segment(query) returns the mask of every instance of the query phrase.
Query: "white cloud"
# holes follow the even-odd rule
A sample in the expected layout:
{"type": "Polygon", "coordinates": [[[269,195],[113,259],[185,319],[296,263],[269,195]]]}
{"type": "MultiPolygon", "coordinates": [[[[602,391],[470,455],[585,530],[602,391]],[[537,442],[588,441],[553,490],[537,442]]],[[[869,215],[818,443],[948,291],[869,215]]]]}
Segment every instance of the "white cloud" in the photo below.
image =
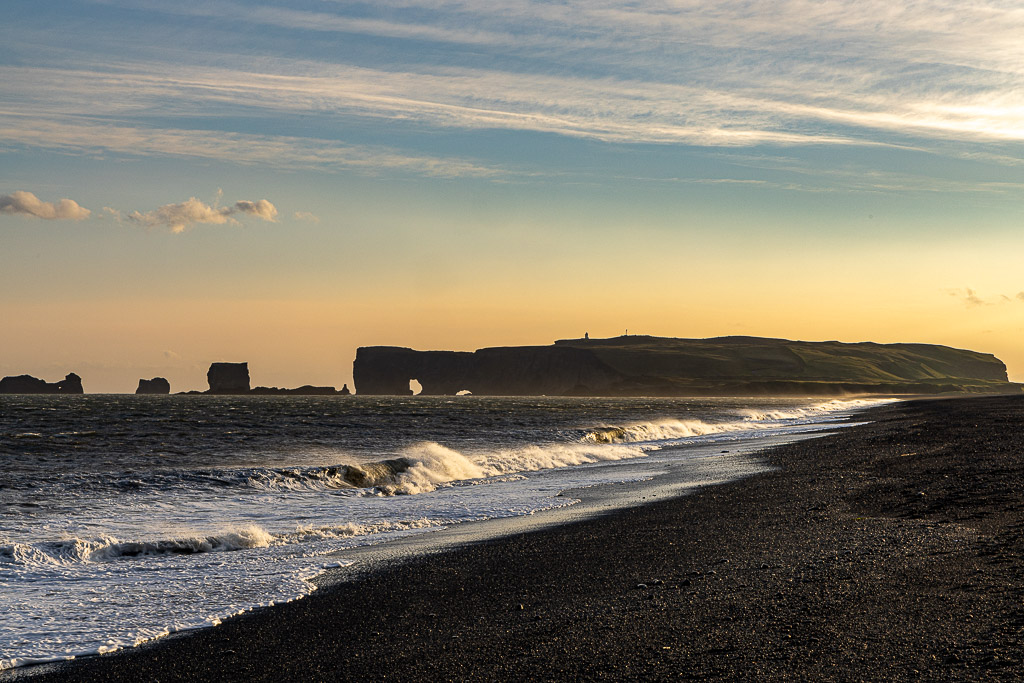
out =
{"type": "Polygon", "coordinates": [[[255,202],[242,200],[235,203],[232,209],[235,212],[245,213],[256,216],[266,221],[275,222],[278,213],[276,207],[264,198],[255,202]]]}
{"type": "Polygon", "coordinates": [[[56,202],[44,202],[31,192],[23,191],[15,191],[10,194],[0,196],[0,213],[9,214],[16,214],[46,219],[62,219],[81,220],[87,218],[92,211],[81,206],[73,200],[64,198],[56,202]]]}
{"type": "Polygon", "coordinates": [[[263,199],[256,202],[246,201],[236,202],[233,206],[221,207],[207,205],[193,196],[186,201],[175,204],[168,204],[144,213],[135,211],[126,216],[127,220],[152,228],[159,227],[169,228],[173,233],[181,233],[197,224],[239,224],[232,216],[241,213],[253,215],[268,221],[275,221],[278,210],[268,201],[263,199]]]}

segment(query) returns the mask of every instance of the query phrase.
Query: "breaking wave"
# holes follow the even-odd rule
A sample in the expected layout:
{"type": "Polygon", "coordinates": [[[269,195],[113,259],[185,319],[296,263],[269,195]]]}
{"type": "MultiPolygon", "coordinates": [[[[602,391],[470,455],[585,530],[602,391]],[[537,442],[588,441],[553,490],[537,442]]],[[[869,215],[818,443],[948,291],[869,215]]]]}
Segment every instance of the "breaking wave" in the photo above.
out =
{"type": "Polygon", "coordinates": [[[598,444],[613,444],[661,441],[734,431],[746,431],[752,427],[745,422],[721,423],[709,423],[698,420],[682,420],[666,419],[653,422],[641,423],[625,426],[613,426],[597,428],[584,435],[583,441],[598,444]]]}
{"type": "Polygon", "coordinates": [[[369,535],[413,530],[438,526],[438,520],[420,519],[408,521],[395,521],[363,524],[345,523],[336,526],[300,527],[293,531],[275,535],[254,524],[210,535],[141,541],[124,541],[109,537],[90,539],[74,538],[65,540],[30,544],[18,543],[0,546],[0,564],[42,567],[54,567],[85,563],[109,562],[124,558],[139,558],[237,551],[321,540],[343,539],[369,535]]]}
{"type": "Polygon", "coordinates": [[[423,442],[405,447],[399,457],[369,463],[341,465],[326,467],[250,470],[245,475],[246,485],[262,489],[371,489],[376,493],[386,495],[416,494],[428,492],[446,484],[533,471],[644,456],[646,451],[638,447],[612,447],[590,443],[560,443],[501,449],[483,453],[465,454],[435,442],[423,442]]]}
{"type": "Polygon", "coordinates": [[[847,411],[856,410],[897,401],[899,399],[835,399],[800,408],[759,410],[755,409],[746,409],[739,412],[749,421],[775,421],[817,418],[847,411]]]}
{"type": "Polygon", "coordinates": [[[764,410],[746,409],[737,412],[737,421],[707,422],[700,420],[665,419],[622,426],[605,426],[590,430],[583,437],[583,441],[598,444],[648,443],[736,432],[745,432],[777,428],[783,423],[800,424],[809,420],[820,421],[832,415],[838,417],[843,413],[893,401],[889,399],[860,399],[848,400],[836,399],[805,407],[788,409],[772,409],[764,410]]]}
{"type": "Polygon", "coordinates": [[[139,557],[192,554],[230,551],[269,546],[275,541],[275,537],[257,525],[251,525],[214,535],[143,541],[122,541],[108,537],[93,539],[74,538],[60,541],[31,544],[16,543],[12,545],[0,546],[0,564],[41,565],[65,565],[86,562],[103,562],[125,557],[139,557]]]}

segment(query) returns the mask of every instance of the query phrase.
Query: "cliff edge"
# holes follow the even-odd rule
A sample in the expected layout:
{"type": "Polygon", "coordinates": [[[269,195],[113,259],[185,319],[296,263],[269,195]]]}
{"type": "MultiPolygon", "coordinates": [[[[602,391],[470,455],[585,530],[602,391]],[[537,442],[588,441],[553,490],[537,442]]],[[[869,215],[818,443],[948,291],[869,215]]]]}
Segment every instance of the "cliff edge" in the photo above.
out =
{"type": "Polygon", "coordinates": [[[484,348],[473,352],[423,351],[391,346],[359,347],[353,369],[356,393],[366,395],[410,395],[409,380],[418,380],[425,395],[452,395],[465,391],[479,395],[617,396],[708,396],[979,393],[1020,393],[1022,386],[1008,382],[1005,365],[993,355],[936,345],[821,342],[808,342],[752,337],[693,339],[626,336],[607,339],[561,340],[550,346],[484,348]]]}

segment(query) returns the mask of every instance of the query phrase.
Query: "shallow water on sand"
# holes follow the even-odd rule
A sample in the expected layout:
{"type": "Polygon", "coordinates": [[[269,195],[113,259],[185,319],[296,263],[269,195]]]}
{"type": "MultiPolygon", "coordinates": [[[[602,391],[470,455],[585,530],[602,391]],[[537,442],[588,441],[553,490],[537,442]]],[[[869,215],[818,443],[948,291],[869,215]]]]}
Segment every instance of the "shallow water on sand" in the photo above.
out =
{"type": "Polygon", "coordinates": [[[142,642],[176,630],[205,626],[255,606],[294,599],[312,591],[311,577],[348,561],[338,551],[468,521],[526,515],[574,503],[558,492],[605,483],[646,480],[681,462],[739,446],[834,427],[851,412],[877,402],[786,399],[638,399],[117,396],[0,396],[0,620],[0,668],[102,652],[142,642]]]}

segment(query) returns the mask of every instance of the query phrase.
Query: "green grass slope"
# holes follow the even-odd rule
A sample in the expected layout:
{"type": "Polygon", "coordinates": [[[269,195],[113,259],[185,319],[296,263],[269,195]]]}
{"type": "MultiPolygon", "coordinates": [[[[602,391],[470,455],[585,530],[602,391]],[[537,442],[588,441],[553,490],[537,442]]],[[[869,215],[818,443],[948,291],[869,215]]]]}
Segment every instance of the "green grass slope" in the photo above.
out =
{"type": "Polygon", "coordinates": [[[645,392],[664,395],[732,393],[867,393],[1020,392],[1020,385],[1008,383],[1005,365],[991,354],[927,344],[891,344],[794,341],[752,337],[731,337],[688,339],[628,336],[608,339],[561,340],[555,344],[588,349],[607,366],[625,377],[617,389],[623,393],[645,392]]]}

